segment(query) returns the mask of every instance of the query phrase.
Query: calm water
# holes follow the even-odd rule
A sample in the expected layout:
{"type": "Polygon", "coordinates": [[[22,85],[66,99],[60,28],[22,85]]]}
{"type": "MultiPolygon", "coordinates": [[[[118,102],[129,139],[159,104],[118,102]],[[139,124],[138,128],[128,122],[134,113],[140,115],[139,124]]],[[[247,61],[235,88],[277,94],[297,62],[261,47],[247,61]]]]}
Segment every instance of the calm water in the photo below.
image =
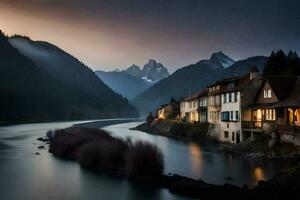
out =
{"type": "MultiPolygon", "coordinates": [[[[40,150],[36,147],[41,143],[35,139],[45,135],[46,130],[69,127],[78,122],[61,122],[59,123],[54,123],[32,124],[0,127],[0,191],[1,199],[7,200],[24,199],[77,199],[102,199],[107,200],[131,199],[158,199],[179,200],[187,198],[170,194],[166,189],[148,190],[141,186],[134,185],[125,180],[95,173],[81,169],[77,163],[58,159],[49,154],[47,149],[40,150]],[[36,151],[42,155],[35,155],[36,151]]],[[[230,182],[239,185],[246,183],[254,185],[258,180],[269,178],[281,169],[286,167],[291,163],[283,162],[272,162],[234,157],[217,152],[217,147],[183,143],[163,137],[150,135],[141,132],[127,130],[135,126],[140,122],[113,125],[104,129],[111,131],[113,135],[124,138],[130,137],[134,140],[146,140],[159,146],[165,156],[165,173],[176,173],[196,178],[200,178],[211,183],[221,184],[225,182],[230,182]],[[228,177],[232,177],[232,182],[225,179],[228,177]]]]}

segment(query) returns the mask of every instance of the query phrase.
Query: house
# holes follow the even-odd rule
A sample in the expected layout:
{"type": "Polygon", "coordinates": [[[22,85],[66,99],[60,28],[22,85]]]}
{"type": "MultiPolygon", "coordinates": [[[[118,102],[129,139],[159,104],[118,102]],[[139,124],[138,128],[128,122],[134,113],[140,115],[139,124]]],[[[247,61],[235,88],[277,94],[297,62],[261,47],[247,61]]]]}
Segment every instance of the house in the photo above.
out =
{"type": "Polygon", "coordinates": [[[157,118],[160,119],[172,119],[176,118],[179,114],[180,113],[179,102],[178,102],[173,99],[169,102],[170,103],[161,106],[157,111],[157,118]]]}
{"type": "Polygon", "coordinates": [[[218,137],[220,141],[232,143],[239,143],[244,140],[250,137],[250,134],[243,134],[242,129],[242,117],[243,119],[248,111],[247,106],[252,103],[255,96],[260,87],[262,82],[262,78],[258,76],[258,71],[254,65],[249,73],[243,76],[238,77],[236,76],[224,79],[218,82],[221,88],[220,93],[221,101],[219,126],[218,129],[219,133],[218,137]]]}
{"type": "Polygon", "coordinates": [[[300,146],[300,76],[295,79],[294,85],[292,88],[291,94],[284,100],[280,102],[274,106],[277,112],[276,118],[277,124],[277,132],[281,140],[294,143],[296,145],[300,146]]]}
{"type": "MultiPolygon", "coordinates": [[[[250,104],[248,107],[250,110],[249,116],[247,120],[243,120],[242,128],[243,132],[249,132],[253,135],[262,133],[262,132],[271,134],[277,132],[277,127],[278,123],[281,125],[287,125],[287,121],[292,119],[287,115],[294,115],[295,107],[297,107],[297,94],[290,96],[294,87],[294,93],[297,93],[298,86],[295,87],[297,77],[266,77],[263,81],[262,85],[257,94],[254,100],[254,104],[250,104]],[[294,110],[289,114],[289,109],[294,110]]],[[[293,124],[295,122],[289,121],[293,124]]]]}
{"type": "Polygon", "coordinates": [[[208,99],[207,92],[208,94],[208,89],[203,89],[205,90],[202,90],[198,96],[199,100],[198,112],[199,118],[199,122],[202,123],[207,123],[207,113],[208,99]]]}
{"type": "Polygon", "coordinates": [[[209,123],[208,134],[214,137],[219,138],[220,132],[220,126],[219,119],[220,121],[221,103],[221,92],[223,85],[219,82],[218,81],[213,84],[209,86],[208,87],[208,97],[207,116],[207,122],[209,123]]]}
{"type": "Polygon", "coordinates": [[[182,100],[180,103],[180,115],[181,119],[184,119],[188,121],[189,122],[197,122],[206,123],[207,121],[207,94],[208,90],[206,89],[204,89],[199,92],[182,100]]]}

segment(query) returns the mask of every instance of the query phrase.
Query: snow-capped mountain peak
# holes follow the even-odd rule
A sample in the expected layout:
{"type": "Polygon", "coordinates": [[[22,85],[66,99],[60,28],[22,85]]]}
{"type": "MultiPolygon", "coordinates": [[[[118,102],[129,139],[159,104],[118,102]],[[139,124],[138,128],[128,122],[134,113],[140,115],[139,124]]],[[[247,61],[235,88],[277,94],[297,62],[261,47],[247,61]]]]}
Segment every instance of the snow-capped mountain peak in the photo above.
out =
{"type": "Polygon", "coordinates": [[[133,65],[127,69],[122,71],[123,72],[131,75],[135,77],[140,78],[149,82],[155,82],[160,80],[169,76],[169,73],[167,69],[162,64],[158,62],[153,59],[150,59],[148,63],[144,65],[142,69],[139,67],[135,65],[133,65]]]}
{"type": "Polygon", "coordinates": [[[222,52],[215,52],[217,53],[213,53],[210,58],[210,61],[217,63],[218,63],[224,67],[222,68],[226,68],[234,64],[235,62],[235,61],[226,55],[222,52]]]}

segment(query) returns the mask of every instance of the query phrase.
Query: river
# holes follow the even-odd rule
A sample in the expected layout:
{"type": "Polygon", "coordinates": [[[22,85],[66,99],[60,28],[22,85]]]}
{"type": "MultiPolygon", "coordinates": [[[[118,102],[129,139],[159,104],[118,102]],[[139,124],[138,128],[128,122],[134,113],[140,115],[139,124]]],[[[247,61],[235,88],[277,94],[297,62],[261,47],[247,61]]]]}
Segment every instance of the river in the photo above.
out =
{"type": "MultiPolygon", "coordinates": [[[[62,160],[55,157],[48,153],[48,149],[39,149],[36,147],[43,144],[35,139],[45,136],[46,131],[61,128],[65,128],[82,122],[59,122],[57,123],[51,123],[29,124],[0,127],[0,193],[1,199],[8,200],[36,200],[44,199],[59,200],[103,199],[113,200],[126,199],[124,200],[156,199],[179,200],[188,198],[171,194],[165,189],[149,189],[129,182],[125,180],[102,174],[98,174],[83,169],[75,162],[62,160]],[[36,155],[37,151],[41,155],[36,155]]],[[[175,173],[198,179],[199,178],[210,183],[221,184],[227,182],[241,186],[246,183],[249,185],[254,185],[260,180],[266,180],[279,171],[294,164],[290,162],[278,161],[269,161],[261,159],[251,159],[228,155],[218,151],[216,146],[208,145],[200,145],[192,143],[185,143],[164,137],[151,135],[142,132],[129,130],[141,122],[119,123],[123,120],[102,120],[99,122],[89,123],[96,127],[100,124],[117,137],[125,138],[129,137],[133,140],[145,140],[155,144],[161,149],[164,155],[165,163],[165,173],[175,173]],[[106,126],[110,124],[116,124],[114,125],[106,126]]]]}

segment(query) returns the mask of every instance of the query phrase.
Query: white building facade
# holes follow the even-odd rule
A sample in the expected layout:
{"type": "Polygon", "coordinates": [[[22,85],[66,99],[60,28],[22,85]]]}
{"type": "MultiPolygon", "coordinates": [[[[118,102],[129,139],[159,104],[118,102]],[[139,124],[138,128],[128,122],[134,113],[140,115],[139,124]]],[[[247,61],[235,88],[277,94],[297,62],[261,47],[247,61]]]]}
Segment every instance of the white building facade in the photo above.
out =
{"type": "Polygon", "coordinates": [[[222,106],[221,107],[220,131],[219,139],[224,142],[235,143],[239,143],[242,141],[241,124],[241,98],[240,91],[231,91],[222,94],[221,97],[222,106]]]}

